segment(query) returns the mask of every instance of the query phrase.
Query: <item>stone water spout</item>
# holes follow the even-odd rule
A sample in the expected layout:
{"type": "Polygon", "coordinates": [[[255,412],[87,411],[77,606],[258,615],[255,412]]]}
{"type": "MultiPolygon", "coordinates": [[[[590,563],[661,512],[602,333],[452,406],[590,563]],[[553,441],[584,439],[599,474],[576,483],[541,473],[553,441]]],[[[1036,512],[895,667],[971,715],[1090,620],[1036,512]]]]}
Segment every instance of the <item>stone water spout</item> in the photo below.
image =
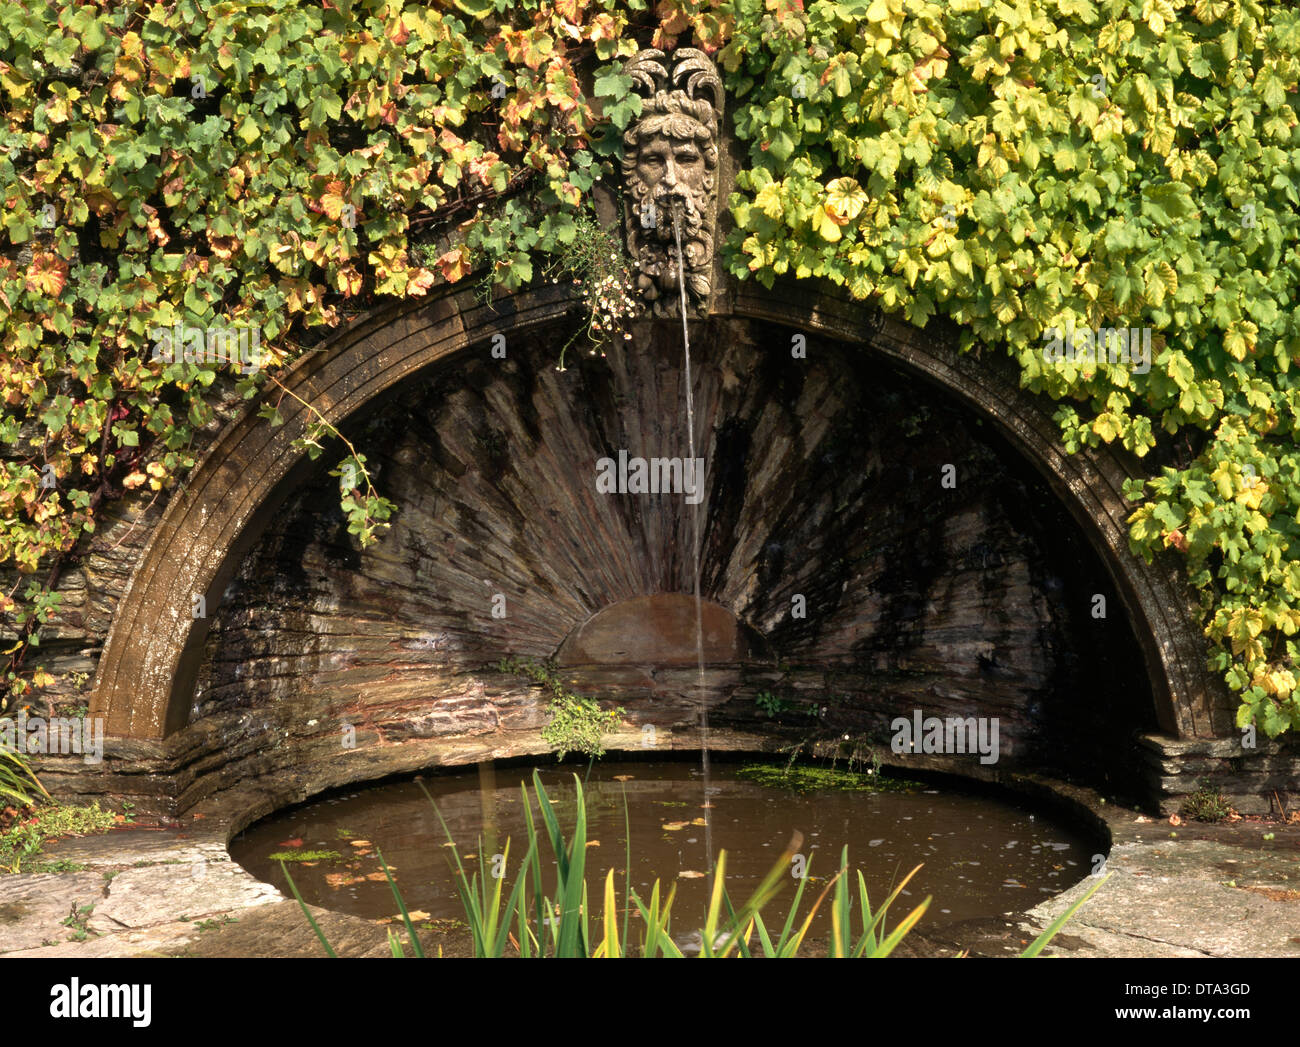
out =
{"type": "Polygon", "coordinates": [[[644,101],[641,114],[624,135],[623,179],[626,191],[625,226],[628,247],[636,270],[636,289],[652,316],[669,317],[680,311],[703,315],[713,292],[711,273],[713,261],[718,198],[720,133],[723,111],[723,88],[715,66],[702,51],[682,47],[669,56],[657,49],[642,50],[625,65],[644,101]]]}

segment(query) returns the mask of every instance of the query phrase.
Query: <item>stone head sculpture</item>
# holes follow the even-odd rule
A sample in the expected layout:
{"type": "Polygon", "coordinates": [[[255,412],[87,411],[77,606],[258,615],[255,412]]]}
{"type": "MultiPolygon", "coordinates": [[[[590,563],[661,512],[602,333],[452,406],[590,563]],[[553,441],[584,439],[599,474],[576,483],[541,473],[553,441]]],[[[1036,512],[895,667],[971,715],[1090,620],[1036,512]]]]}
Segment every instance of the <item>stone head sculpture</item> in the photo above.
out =
{"type": "Polygon", "coordinates": [[[706,311],[710,295],[718,187],[719,135],[723,106],[722,84],[713,63],[698,49],[682,48],[669,57],[655,48],[641,51],[628,61],[626,68],[643,100],[642,113],[624,135],[625,226],[628,244],[636,270],[636,289],[654,316],[672,316],[680,313],[677,240],[680,233],[688,314],[706,311]]]}

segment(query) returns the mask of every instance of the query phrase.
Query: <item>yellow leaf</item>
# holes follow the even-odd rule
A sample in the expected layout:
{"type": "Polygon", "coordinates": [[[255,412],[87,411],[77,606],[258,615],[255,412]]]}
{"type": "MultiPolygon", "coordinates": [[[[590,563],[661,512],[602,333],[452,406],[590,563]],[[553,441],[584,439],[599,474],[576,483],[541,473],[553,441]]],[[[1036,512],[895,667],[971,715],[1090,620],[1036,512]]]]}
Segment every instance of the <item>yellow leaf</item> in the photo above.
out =
{"type": "Polygon", "coordinates": [[[339,291],[347,295],[355,295],[360,292],[362,284],[362,276],[354,267],[349,266],[338,271],[336,282],[339,291]]]}
{"type": "Polygon", "coordinates": [[[814,210],[811,220],[815,231],[824,239],[830,242],[837,242],[841,237],[840,226],[824,206],[814,210]]]}
{"type": "Polygon", "coordinates": [[[332,220],[336,221],[341,217],[344,204],[345,185],[340,181],[334,180],[326,184],[325,191],[320,200],[320,205],[325,214],[332,220]]]}
{"type": "Polygon", "coordinates": [[[780,219],[785,211],[781,198],[781,183],[773,182],[764,186],[756,195],[755,204],[767,217],[774,219],[780,219]]]}
{"type": "Polygon", "coordinates": [[[868,199],[865,191],[854,178],[840,176],[827,184],[827,202],[824,208],[838,225],[843,225],[855,218],[860,214],[868,199]]]}

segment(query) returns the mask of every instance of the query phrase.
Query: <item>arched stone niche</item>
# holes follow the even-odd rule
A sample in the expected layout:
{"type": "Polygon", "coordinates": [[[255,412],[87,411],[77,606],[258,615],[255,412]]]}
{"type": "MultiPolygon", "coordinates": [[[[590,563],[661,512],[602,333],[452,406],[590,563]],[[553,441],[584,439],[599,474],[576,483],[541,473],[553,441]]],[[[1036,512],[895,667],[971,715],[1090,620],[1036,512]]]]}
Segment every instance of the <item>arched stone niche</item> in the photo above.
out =
{"type": "MultiPolygon", "coordinates": [[[[1129,552],[1124,520],[1129,510],[1119,491],[1128,469],[1108,448],[1068,455],[1060,447],[1048,407],[1019,389],[1013,375],[985,360],[958,355],[944,337],[896,323],[829,290],[814,295],[807,286],[780,286],[772,291],[740,284],[715,301],[712,322],[730,317],[782,325],[815,338],[856,346],[940,387],[989,421],[1045,479],[1104,562],[1118,599],[1132,620],[1143,652],[1160,727],[1182,738],[1205,737],[1230,729],[1230,711],[1204,665],[1203,645],[1182,579],[1170,563],[1147,564],[1129,552]]],[[[220,613],[221,596],[240,561],[310,469],[292,441],[306,430],[306,411],[293,402],[281,427],[271,429],[251,411],[224,431],[166,510],[119,606],[97,674],[91,712],[107,717],[111,736],[160,740],[184,727],[189,718],[197,660],[213,616],[220,613]],[[193,595],[205,595],[209,618],[192,617],[193,595]]],[[[338,425],[358,416],[455,354],[486,356],[494,333],[514,342],[567,316],[576,306],[564,289],[550,287],[519,292],[487,307],[469,292],[446,291],[432,302],[381,309],[300,362],[285,377],[286,384],[338,425]]],[[[672,336],[666,323],[648,323],[637,339],[672,336]]],[[[771,351],[788,355],[788,343],[771,351]]]]}

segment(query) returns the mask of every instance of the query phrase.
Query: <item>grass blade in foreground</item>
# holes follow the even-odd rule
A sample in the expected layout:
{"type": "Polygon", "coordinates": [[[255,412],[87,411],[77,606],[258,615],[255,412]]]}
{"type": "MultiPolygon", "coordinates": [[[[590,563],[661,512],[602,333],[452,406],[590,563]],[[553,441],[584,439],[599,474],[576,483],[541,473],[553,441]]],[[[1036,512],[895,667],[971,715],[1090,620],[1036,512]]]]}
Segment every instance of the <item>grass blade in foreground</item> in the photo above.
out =
{"type": "Polygon", "coordinates": [[[286,863],[281,859],[280,865],[292,892],[308,921],[312,929],[325,950],[328,957],[338,959],[337,955],[312,916],[297,887],[287,869],[286,863]]]}
{"type": "Polygon", "coordinates": [[[32,806],[35,797],[28,785],[28,780],[48,801],[52,798],[30,767],[25,757],[4,747],[0,747],[0,796],[7,797],[21,807],[32,806]]]}
{"type": "Polygon", "coordinates": [[[376,853],[381,863],[386,878],[397,904],[408,934],[413,951],[417,958],[423,958],[424,954],[419,940],[403,899],[392,878],[390,870],[380,851],[376,847],[376,853]]]}
{"type": "Polygon", "coordinates": [[[1020,955],[1021,958],[1038,956],[1054,936],[1058,933],[1061,928],[1096,891],[1114,874],[1108,873],[1075,902],[1072,906],[1055,919],[1020,955]]]}

